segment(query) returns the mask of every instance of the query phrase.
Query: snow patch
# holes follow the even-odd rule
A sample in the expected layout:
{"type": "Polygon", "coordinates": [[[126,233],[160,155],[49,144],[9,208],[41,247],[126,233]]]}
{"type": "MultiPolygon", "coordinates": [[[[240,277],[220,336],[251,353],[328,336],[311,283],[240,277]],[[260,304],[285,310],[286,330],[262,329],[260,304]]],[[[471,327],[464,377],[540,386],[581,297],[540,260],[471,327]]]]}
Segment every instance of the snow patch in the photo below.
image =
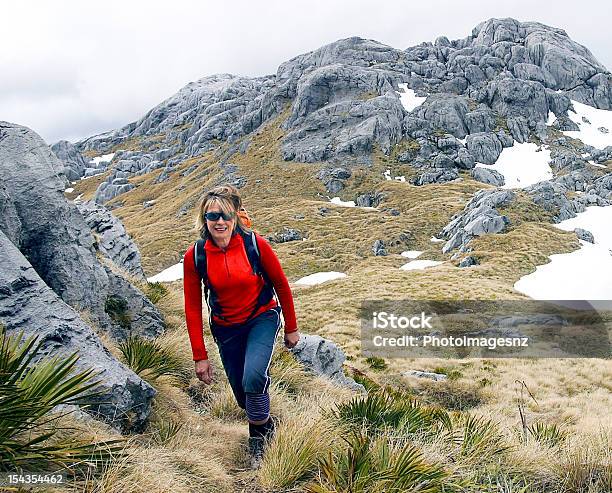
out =
{"type": "Polygon", "coordinates": [[[343,207],[357,207],[361,209],[374,210],[378,210],[374,207],[366,207],[356,206],[356,203],[353,201],[342,201],[339,197],[335,197],[331,199],[330,198],[330,203],[343,207]]]}
{"type": "Polygon", "coordinates": [[[400,101],[402,105],[407,112],[411,112],[412,111],[424,103],[427,98],[425,97],[420,97],[416,96],[415,91],[408,88],[408,84],[402,83],[397,86],[404,92],[399,92],[400,97],[400,101]]]}
{"type": "Polygon", "coordinates": [[[148,283],[161,282],[172,282],[178,280],[183,279],[183,264],[184,263],[180,262],[176,264],[147,279],[148,283]]]}
{"type": "Polygon", "coordinates": [[[73,201],[74,204],[79,203],[81,202],[80,198],[81,199],[83,195],[83,193],[79,194],[73,201]]]}
{"type": "Polygon", "coordinates": [[[101,163],[108,163],[112,160],[115,155],[115,153],[110,153],[108,154],[107,154],[95,157],[91,160],[88,162],[95,165],[97,165],[101,163]]]}
{"type": "Polygon", "coordinates": [[[345,273],[336,272],[332,271],[326,272],[318,272],[298,279],[295,283],[297,285],[311,286],[323,283],[332,280],[347,277],[345,273]]]}
{"type": "Polygon", "coordinates": [[[344,207],[355,207],[356,205],[354,201],[342,201],[339,197],[335,197],[330,200],[331,203],[344,207]]]}
{"type": "Polygon", "coordinates": [[[401,182],[405,182],[406,181],[405,176],[402,175],[393,177],[391,176],[391,172],[388,168],[383,174],[384,178],[388,181],[392,181],[393,180],[401,182]]]}
{"type": "Polygon", "coordinates": [[[422,251],[410,250],[411,251],[407,251],[401,252],[401,256],[412,259],[416,259],[418,257],[423,253],[422,251]]]}
{"type": "Polygon", "coordinates": [[[70,187],[64,190],[66,191],[63,192],[67,193],[71,193],[75,190],[74,189],[73,187],[70,187]]]}
{"type": "Polygon", "coordinates": [[[442,242],[446,240],[442,239],[441,239],[434,236],[433,235],[430,239],[431,242],[436,243],[442,242]]]}
{"type": "Polygon", "coordinates": [[[553,175],[552,170],[549,164],[550,159],[550,150],[543,148],[539,151],[537,145],[533,143],[516,143],[511,147],[505,148],[494,165],[488,165],[480,163],[475,164],[478,167],[496,170],[504,176],[505,182],[504,188],[524,188],[539,182],[552,179],[553,175]]]}
{"type": "Polygon", "coordinates": [[[593,234],[595,243],[580,241],[581,249],[569,253],[552,255],[550,263],[538,266],[536,271],[519,279],[514,285],[514,289],[535,299],[544,300],[612,300],[612,230],[609,226],[612,222],[612,206],[603,207],[593,206],[580,213],[576,217],[563,221],[555,226],[566,231],[572,231],[576,228],[584,228],[593,234]]]}
{"type": "Polygon", "coordinates": [[[442,261],[424,260],[414,260],[401,266],[400,269],[408,271],[415,270],[421,270],[430,267],[436,266],[443,263],[442,261]]]}
{"type": "Polygon", "coordinates": [[[583,143],[599,149],[612,145],[612,111],[594,108],[579,102],[572,100],[572,104],[576,112],[569,111],[568,115],[571,120],[579,126],[580,131],[564,131],[563,134],[571,138],[580,139],[583,143]]]}

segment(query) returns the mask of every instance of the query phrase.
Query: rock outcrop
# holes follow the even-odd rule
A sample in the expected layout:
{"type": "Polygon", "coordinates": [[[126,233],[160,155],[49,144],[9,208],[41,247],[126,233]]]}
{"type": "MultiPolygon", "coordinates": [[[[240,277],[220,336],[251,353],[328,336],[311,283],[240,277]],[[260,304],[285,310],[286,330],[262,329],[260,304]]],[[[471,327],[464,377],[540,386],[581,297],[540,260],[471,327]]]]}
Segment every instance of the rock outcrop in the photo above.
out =
{"type": "Polygon", "coordinates": [[[347,387],[353,390],[365,392],[363,385],[356,383],[352,378],[345,376],[342,366],[345,360],[345,356],[342,350],[333,342],[316,335],[312,335],[302,334],[298,343],[291,351],[295,358],[308,370],[317,375],[326,377],[338,385],[347,387]]]}
{"type": "Polygon", "coordinates": [[[7,186],[4,192],[9,215],[0,219],[0,228],[24,255],[46,284],[69,305],[79,312],[87,312],[92,323],[120,338],[124,337],[128,330],[147,336],[158,335],[163,329],[163,322],[160,314],[143,294],[126,281],[98,262],[90,229],[75,205],[68,202],[63,195],[63,166],[39,136],[25,127],[2,122],[0,126],[0,170],[7,186]],[[109,300],[119,298],[124,309],[120,315],[109,309],[109,300]]]}
{"type": "MultiPolygon", "coordinates": [[[[603,109],[612,109],[612,76],[585,47],[571,40],[563,30],[532,22],[520,22],[513,19],[491,19],[476,26],[468,37],[456,40],[440,39],[399,50],[374,41],[354,37],[340,40],[282,63],[274,75],[250,78],[223,74],[210,76],[191,83],[144,115],[141,119],[115,131],[92,137],[76,144],[77,149],[106,152],[129,139],[141,140],[145,149],[116,157],[113,171],[96,193],[96,202],[103,203],[133,188],[129,176],[165,167],[158,180],[165,181],[176,163],[217,148],[224,142],[229,145],[230,152],[244,152],[254,131],[277,116],[285,134],[279,146],[284,159],[305,162],[329,162],[348,170],[354,164],[369,164],[374,148],[390,156],[395,146],[409,139],[416,145],[408,151],[398,153],[397,159],[420,169],[412,184],[441,183],[457,179],[461,170],[474,168],[475,162],[494,164],[504,148],[536,138],[548,139],[547,121],[552,112],[560,129],[576,129],[567,112],[571,110],[571,99],[603,109]],[[407,90],[424,99],[414,104],[401,101],[407,90]]],[[[344,188],[343,179],[323,173],[320,177],[331,194],[344,188]]],[[[477,172],[486,183],[499,184],[499,177],[477,172]]],[[[244,185],[238,176],[235,184],[244,185]]]]}
{"type": "Polygon", "coordinates": [[[65,178],[63,165],[39,136],[27,128],[0,121],[0,171],[3,181],[0,191],[0,238],[2,250],[0,272],[0,321],[9,331],[22,330],[43,335],[46,342],[43,350],[48,353],[61,350],[79,350],[82,355],[81,364],[103,369],[103,386],[108,403],[101,403],[91,411],[119,427],[142,427],[148,415],[150,400],[154,394],[154,390],[116,360],[103,348],[91,327],[108,332],[117,340],[123,340],[130,333],[153,337],[162,332],[164,325],[161,315],[145,296],[126,280],[98,261],[91,231],[76,206],[65,199],[63,194],[65,178]]]}
{"type": "Polygon", "coordinates": [[[441,236],[448,239],[442,250],[445,254],[458,248],[461,253],[469,251],[468,242],[474,237],[486,234],[503,232],[510,223],[508,217],[499,213],[496,208],[509,205],[515,199],[515,194],[508,190],[480,190],[466,205],[463,211],[454,215],[450,223],[441,231],[441,236]]]}
{"type": "Polygon", "coordinates": [[[150,413],[150,403],[156,392],[151,386],[114,358],[102,344],[95,332],[85,324],[76,311],[58,297],[56,293],[46,284],[29,262],[4,233],[0,230],[0,321],[10,333],[24,332],[24,337],[37,336],[42,345],[39,357],[48,356],[69,355],[77,350],[79,357],[76,367],[81,371],[91,368],[96,372],[96,379],[99,383],[95,389],[100,392],[92,406],[86,408],[87,412],[110,423],[121,431],[138,430],[143,427],[150,413]]]}
{"type": "Polygon", "coordinates": [[[64,140],[62,140],[51,146],[51,149],[58,158],[58,159],[64,163],[64,172],[68,180],[73,181],[77,180],[84,176],[85,171],[87,167],[87,163],[83,156],[73,144],[64,140]]]}
{"type": "Polygon", "coordinates": [[[93,234],[96,241],[94,247],[119,267],[143,282],[146,278],[141,264],[140,251],[126,231],[121,221],[106,208],[93,202],[84,202],[76,205],[93,234]]]}

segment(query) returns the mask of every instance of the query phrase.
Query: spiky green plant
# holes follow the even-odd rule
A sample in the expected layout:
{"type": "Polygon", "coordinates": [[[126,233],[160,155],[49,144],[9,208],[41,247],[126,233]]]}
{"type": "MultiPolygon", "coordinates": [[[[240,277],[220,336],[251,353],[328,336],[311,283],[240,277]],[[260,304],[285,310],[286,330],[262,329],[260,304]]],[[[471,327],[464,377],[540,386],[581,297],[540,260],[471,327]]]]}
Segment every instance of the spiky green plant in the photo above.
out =
{"type": "Polygon", "coordinates": [[[185,424],[171,419],[161,419],[157,424],[157,430],[156,438],[157,442],[163,445],[167,443],[179,433],[185,424]]]}
{"type": "Polygon", "coordinates": [[[376,493],[380,492],[397,493],[411,491],[429,493],[435,493],[460,491],[466,482],[457,480],[441,466],[427,462],[419,450],[411,444],[404,441],[395,441],[384,435],[373,437],[366,432],[357,431],[344,438],[348,447],[338,452],[330,452],[326,458],[320,461],[318,481],[307,486],[307,491],[311,493],[376,493]]]}
{"type": "Polygon", "coordinates": [[[460,444],[459,456],[466,461],[473,459],[483,463],[505,452],[509,449],[499,431],[496,423],[487,419],[466,414],[461,416],[462,426],[462,434],[460,444]]]}
{"type": "Polygon", "coordinates": [[[443,432],[450,432],[452,428],[451,419],[445,410],[420,404],[417,400],[401,392],[392,392],[388,390],[373,391],[364,396],[358,396],[348,402],[337,405],[332,414],[338,421],[360,427],[364,427],[371,430],[377,430],[390,429],[397,434],[408,436],[418,434],[424,437],[438,435],[443,432]]]}
{"type": "Polygon", "coordinates": [[[567,432],[560,429],[560,427],[555,424],[546,424],[539,422],[527,427],[527,431],[531,437],[540,443],[549,447],[558,447],[564,442],[567,437],[567,432]]]}
{"type": "Polygon", "coordinates": [[[384,358],[372,356],[365,359],[366,362],[370,367],[371,368],[375,370],[382,370],[386,369],[388,365],[384,359],[384,358]]]}
{"type": "Polygon", "coordinates": [[[168,294],[168,290],[162,283],[158,282],[151,283],[147,283],[145,289],[145,293],[151,302],[155,304],[157,303],[164,297],[168,294]]]}
{"type": "Polygon", "coordinates": [[[163,375],[172,376],[180,379],[183,378],[185,371],[181,359],[169,350],[162,347],[158,342],[131,335],[120,344],[119,348],[128,366],[137,374],[144,379],[150,381],[154,381],[163,375]]]}
{"type": "Polygon", "coordinates": [[[22,342],[24,332],[10,336],[0,325],[0,470],[48,470],[52,467],[58,468],[73,468],[84,461],[92,463],[101,463],[119,455],[122,448],[123,440],[115,440],[93,443],[84,443],[60,437],[56,426],[62,415],[50,412],[55,406],[67,404],[79,404],[84,406],[100,393],[93,389],[100,383],[93,380],[93,370],[74,372],[78,357],[76,352],[67,357],[58,356],[36,361],[42,346],[42,341],[37,343],[38,337],[29,337],[22,342]]]}

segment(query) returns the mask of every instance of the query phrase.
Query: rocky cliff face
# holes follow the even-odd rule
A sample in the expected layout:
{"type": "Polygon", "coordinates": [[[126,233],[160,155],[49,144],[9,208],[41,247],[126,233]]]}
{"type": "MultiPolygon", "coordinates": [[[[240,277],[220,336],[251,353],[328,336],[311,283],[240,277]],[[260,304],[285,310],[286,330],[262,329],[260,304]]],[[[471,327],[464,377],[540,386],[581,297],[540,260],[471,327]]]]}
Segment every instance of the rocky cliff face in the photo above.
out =
{"type": "MultiPolygon", "coordinates": [[[[49,343],[44,346],[44,352],[53,352],[57,349],[79,349],[82,353],[80,363],[106,369],[104,384],[106,395],[115,406],[104,405],[98,411],[112,421],[119,414],[119,426],[130,408],[137,408],[132,424],[138,428],[148,415],[149,403],[154,391],[129,370],[113,360],[82,317],[120,341],[130,332],[152,337],[163,331],[163,320],[158,311],[141,292],[98,260],[91,231],[77,207],[66,200],[63,194],[65,180],[64,167],[39,136],[27,128],[0,121],[0,173],[2,180],[0,191],[0,224],[2,251],[0,273],[0,321],[9,331],[18,330],[39,334],[49,343]]],[[[101,246],[112,252],[114,248],[102,239],[101,246]]],[[[119,248],[115,256],[122,258],[124,249],[119,248]]],[[[123,260],[131,256],[129,251],[123,260]]]]}
{"type": "MultiPolygon", "coordinates": [[[[570,39],[563,30],[532,22],[520,22],[513,19],[491,19],[476,26],[468,37],[451,41],[444,37],[403,50],[359,38],[341,40],[283,63],[273,76],[248,78],[224,74],[207,77],[191,83],[136,121],[120,129],[80,141],[76,149],[104,153],[131,138],[157,136],[156,143],[149,151],[116,153],[111,174],[99,188],[95,201],[102,203],[133,188],[128,178],[163,167],[166,177],[180,161],[218,147],[222,142],[230,143],[230,154],[248,147],[251,133],[272,118],[283,115],[282,125],[286,132],[281,144],[283,159],[305,162],[329,162],[349,169],[352,163],[369,164],[374,147],[389,155],[400,142],[409,142],[409,150],[398,154],[397,161],[411,163],[420,173],[411,182],[420,185],[457,179],[461,170],[474,168],[474,163],[494,164],[504,148],[533,139],[551,140],[549,120],[552,116],[558,130],[576,130],[576,125],[569,117],[573,100],[601,109],[612,109],[612,76],[586,48],[570,39]]],[[[501,186],[502,179],[493,172],[475,171],[474,178],[501,186]]],[[[343,180],[332,180],[330,192],[335,193],[343,187],[343,180]]]]}

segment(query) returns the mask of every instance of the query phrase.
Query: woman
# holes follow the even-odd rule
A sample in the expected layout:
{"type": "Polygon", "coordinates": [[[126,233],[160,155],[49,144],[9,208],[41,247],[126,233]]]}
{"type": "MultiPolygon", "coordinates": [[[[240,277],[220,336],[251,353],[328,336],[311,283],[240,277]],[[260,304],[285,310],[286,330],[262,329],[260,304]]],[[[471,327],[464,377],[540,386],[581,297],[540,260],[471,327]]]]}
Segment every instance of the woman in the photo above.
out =
{"type": "Polygon", "coordinates": [[[237,189],[232,186],[219,186],[205,194],[200,203],[196,224],[202,238],[201,242],[191,246],[184,255],[184,294],[186,321],[191,344],[197,377],[206,384],[212,383],[213,370],[209,361],[203,338],[202,311],[202,284],[204,284],[209,308],[209,325],[220,354],[222,363],[238,405],[246,411],[249,423],[249,448],[252,466],[257,467],[261,459],[265,439],[269,440],[274,432],[274,422],[270,417],[270,401],[268,391],[270,381],[269,368],[276,337],[281,324],[280,314],[281,306],[285,322],[284,338],[286,347],[294,347],[299,339],[292,295],[288,282],[276,255],[266,240],[253,232],[246,226],[239,212],[243,210],[241,198],[237,189]],[[280,308],[272,294],[272,286],[280,301],[280,308]],[[253,262],[260,262],[260,272],[253,266],[253,262]],[[251,252],[259,250],[257,257],[251,252]]]}

